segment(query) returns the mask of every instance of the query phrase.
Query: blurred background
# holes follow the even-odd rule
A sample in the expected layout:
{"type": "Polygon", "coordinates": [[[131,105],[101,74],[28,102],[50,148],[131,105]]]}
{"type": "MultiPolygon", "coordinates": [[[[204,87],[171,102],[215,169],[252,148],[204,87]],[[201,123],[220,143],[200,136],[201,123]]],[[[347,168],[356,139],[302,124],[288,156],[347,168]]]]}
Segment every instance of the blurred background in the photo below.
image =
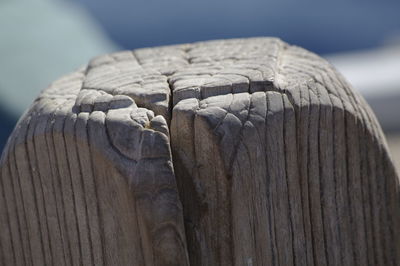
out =
{"type": "Polygon", "coordinates": [[[3,147],[17,120],[42,89],[55,79],[85,64],[93,56],[119,50],[214,39],[262,36],[276,36],[292,44],[298,45],[317,53],[331,61],[366,99],[374,110],[387,136],[392,152],[400,167],[400,0],[329,1],[305,0],[301,1],[237,0],[202,1],[186,0],[113,0],[0,0],[0,152],[3,147]]]}

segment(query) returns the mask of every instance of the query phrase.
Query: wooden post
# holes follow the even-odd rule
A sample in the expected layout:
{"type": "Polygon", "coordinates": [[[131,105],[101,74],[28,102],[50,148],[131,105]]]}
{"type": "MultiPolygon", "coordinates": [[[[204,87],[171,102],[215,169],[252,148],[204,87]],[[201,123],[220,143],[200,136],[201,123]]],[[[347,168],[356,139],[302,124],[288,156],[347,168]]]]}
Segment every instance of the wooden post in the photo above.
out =
{"type": "Polygon", "coordinates": [[[213,41],[120,52],[95,58],[84,68],[62,78],[43,91],[20,120],[9,140],[0,161],[0,265],[350,265],[398,265],[400,260],[400,207],[399,180],[389,155],[384,136],[372,112],[364,101],[329,63],[312,53],[274,38],[254,38],[213,41]]]}

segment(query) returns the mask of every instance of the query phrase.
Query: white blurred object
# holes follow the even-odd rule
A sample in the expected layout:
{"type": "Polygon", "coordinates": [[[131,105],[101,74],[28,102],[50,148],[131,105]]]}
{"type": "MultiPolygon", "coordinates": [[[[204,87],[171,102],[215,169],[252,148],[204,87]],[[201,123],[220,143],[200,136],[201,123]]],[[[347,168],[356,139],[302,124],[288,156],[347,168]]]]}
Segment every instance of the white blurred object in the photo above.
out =
{"type": "Polygon", "coordinates": [[[12,114],[18,117],[29,105],[42,89],[49,85],[49,83],[63,75],[68,73],[87,63],[89,59],[97,55],[119,50],[106,36],[83,9],[69,1],[47,0],[32,0],[28,1],[18,0],[1,1],[0,8],[0,104],[12,114]]]}
{"type": "Polygon", "coordinates": [[[345,77],[366,99],[371,106],[378,118],[383,128],[387,131],[400,130],[400,44],[367,51],[352,52],[326,56],[326,57],[345,77]]]}

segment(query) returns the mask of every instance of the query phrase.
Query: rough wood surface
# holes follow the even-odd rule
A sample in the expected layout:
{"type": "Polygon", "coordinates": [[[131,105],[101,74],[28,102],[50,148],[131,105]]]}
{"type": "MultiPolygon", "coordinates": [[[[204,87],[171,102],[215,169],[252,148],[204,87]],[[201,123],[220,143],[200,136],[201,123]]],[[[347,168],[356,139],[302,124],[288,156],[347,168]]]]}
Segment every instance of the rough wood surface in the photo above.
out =
{"type": "Polygon", "coordinates": [[[374,116],[364,101],[325,60],[303,49],[272,38],[254,38],[214,41],[120,52],[95,58],[86,67],[55,82],[41,94],[20,120],[9,140],[1,160],[0,197],[0,264],[5,265],[321,265],[398,265],[400,260],[400,209],[399,180],[389,155],[383,134],[374,116]]]}

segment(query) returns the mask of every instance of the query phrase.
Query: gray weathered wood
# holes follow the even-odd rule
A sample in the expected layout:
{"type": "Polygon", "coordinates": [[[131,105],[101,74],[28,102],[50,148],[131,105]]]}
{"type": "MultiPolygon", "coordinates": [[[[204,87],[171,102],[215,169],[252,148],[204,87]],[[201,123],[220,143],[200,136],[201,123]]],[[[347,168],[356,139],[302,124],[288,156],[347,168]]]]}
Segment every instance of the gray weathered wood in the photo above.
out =
{"type": "Polygon", "coordinates": [[[369,265],[397,265],[400,260],[400,201],[398,176],[388,153],[386,142],[379,125],[366,103],[334,69],[330,64],[313,53],[273,38],[253,38],[213,41],[120,52],[95,58],[85,67],[55,82],[42,93],[20,120],[9,140],[1,160],[0,197],[0,260],[3,265],[369,265]]]}

